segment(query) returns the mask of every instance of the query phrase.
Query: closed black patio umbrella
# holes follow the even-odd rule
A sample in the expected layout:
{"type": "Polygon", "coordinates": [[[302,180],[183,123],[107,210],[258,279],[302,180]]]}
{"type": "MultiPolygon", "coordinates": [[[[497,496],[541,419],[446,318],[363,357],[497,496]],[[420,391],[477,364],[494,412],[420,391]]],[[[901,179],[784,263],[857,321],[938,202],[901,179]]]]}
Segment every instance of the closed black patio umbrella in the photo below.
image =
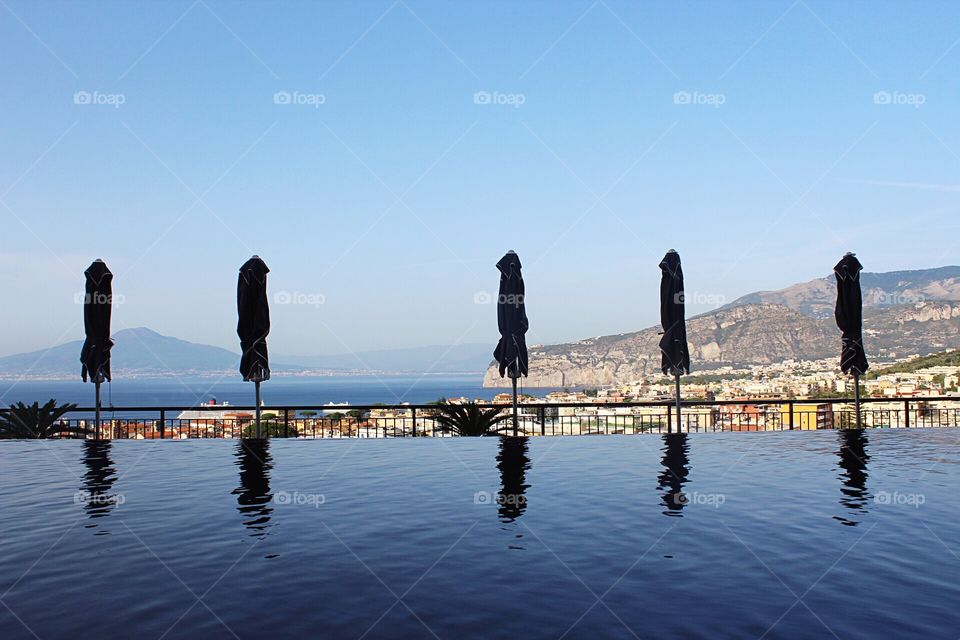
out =
{"type": "MultiPolygon", "coordinates": [[[[678,432],[681,427],[681,409],[680,376],[690,372],[690,359],[688,350],[685,321],[684,279],[679,254],[671,248],[666,254],[659,265],[662,273],[660,291],[660,311],[663,334],[659,344],[662,356],[661,367],[664,374],[674,376],[676,384],[676,407],[678,432]]],[[[671,428],[668,423],[668,433],[671,428]]]]}
{"type": "Polygon", "coordinates": [[[255,385],[256,405],[255,409],[256,423],[256,435],[258,439],[262,437],[260,420],[261,414],[260,383],[270,378],[270,374],[266,339],[270,329],[269,304],[267,296],[267,276],[269,269],[260,257],[255,255],[241,266],[238,279],[237,294],[238,320],[237,331],[241,345],[241,354],[240,370],[244,381],[253,381],[255,385]]]}
{"type": "Polygon", "coordinates": [[[82,365],[82,378],[84,382],[93,382],[96,388],[95,411],[95,437],[100,439],[100,423],[101,403],[100,386],[102,382],[111,380],[110,355],[113,344],[110,334],[112,303],[112,273],[101,259],[96,259],[84,273],[85,279],[84,318],[85,338],[80,357],[82,365]]]}
{"type": "Polygon", "coordinates": [[[517,380],[521,375],[528,376],[528,353],[524,338],[529,326],[525,310],[525,289],[521,271],[521,263],[516,253],[510,249],[496,265],[500,273],[500,280],[497,307],[498,326],[501,337],[494,353],[494,357],[498,363],[500,376],[509,375],[512,381],[514,435],[517,435],[518,426],[517,409],[517,380]]]}
{"type": "Polygon", "coordinates": [[[842,333],[841,369],[844,374],[853,374],[855,384],[854,391],[857,427],[861,427],[859,385],[859,377],[868,370],[868,364],[863,344],[862,331],[862,295],[860,281],[861,264],[854,253],[847,252],[834,268],[837,285],[837,297],[835,311],[836,322],[842,333]]]}

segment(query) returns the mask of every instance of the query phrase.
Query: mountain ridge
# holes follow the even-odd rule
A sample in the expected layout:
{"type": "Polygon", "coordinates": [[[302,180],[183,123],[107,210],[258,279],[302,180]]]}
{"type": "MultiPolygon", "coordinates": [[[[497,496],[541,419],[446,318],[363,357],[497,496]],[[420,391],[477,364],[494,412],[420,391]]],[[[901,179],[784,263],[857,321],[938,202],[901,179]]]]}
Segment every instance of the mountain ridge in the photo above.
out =
{"type": "MultiPolygon", "coordinates": [[[[832,275],[779,289],[746,294],[728,305],[688,319],[688,336],[695,371],[729,364],[765,364],[787,358],[814,360],[839,354],[839,334],[832,319],[835,290],[832,275]]],[[[865,339],[870,357],[923,355],[947,348],[960,348],[960,267],[948,266],[931,269],[861,274],[865,305],[865,339]]],[[[635,379],[657,372],[659,365],[659,326],[638,331],[554,345],[530,347],[530,386],[600,385],[635,379]]],[[[382,350],[328,356],[272,355],[272,368],[276,374],[437,373],[484,373],[484,385],[503,386],[509,381],[501,379],[491,365],[492,343],[382,350]]],[[[190,342],[141,327],[114,333],[113,370],[117,375],[160,376],[236,372],[240,355],[224,348],[190,342]]],[[[48,349],[0,357],[0,377],[78,377],[81,341],[73,341],[48,349]]]]}
{"type": "MultiPolygon", "coordinates": [[[[960,300],[960,266],[949,265],[930,269],[883,272],[861,272],[861,280],[864,308],[869,308],[917,303],[929,300],[960,300]]],[[[747,294],[720,308],[730,308],[747,304],[761,304],[766,303],[783,304],[804,314],[819,318],[832,317],[836,294],[835,276],[832,272],[827,276],[796,284],[778,290],[760,291],[747,294]]]]}
{"type": "MultiPolygon", "coordinates": [[[[395,349],[323,356],[286,356],[278,354],[271,356],[271,370],[277,374],[342,373],[386,372],[394,373],[482,373],[487,365],[492,349],[489,345],[469,344],[456,346],[431,346],[408,349],[395,349]]],[[[115,375],[135,375],[141,377],[162,377],[174,375],[205,375],[237,371],[241,355],[224,348],[192,342],[161,334],[145,326],[118,330],[113,336],[115,343],[112,353],[112,370],[115,375]]],[[[79,375],[82,340],[75,340],[50,348],[0,357],[0,376],[8,377],[61,378],[79,375]]]]}
{"type": "MultiPolygon", "coordinates": [[[[730,366],[761,365],[783,360],[815,360],[840,356],[840,334],[832,318],[812,318],[784,305],[764,304],[747,304],[696,316],[686,322],[693,371],[730,366]]],[[[660,362],[659,346],[660,328],[655,326],[636,332],[592,338],[574,343],[529,348],[530,373],[524,384],[529,387],[599,386],[634,381],[659,372],[660,362]]],[[[960,346],[960,301],[934,301],[864,310],[864,341],[870,358],[894,358],[912,355],[925,355],[960,346]]],[[[500,378],[496,367],[491,365],[484,377],[484,386],[507,387],[510,380],[500,378]]]]}
{"type": "MultiPolygon", "coordinates": [[[[767,364],[786,359],[806,360],[840,356],[840,335],[833,318],[836,290],[833,274],[773,291],[752,292],[714,310],[687,319],[688,342],[694,371],[727,366],[767,364]]],[[[864,300],[864,338],[869,357],[893,358],[911,355],[924,355],[945,349],[960,347],[960,266],[946,266],[929,269],[860,274],[864,300]]],[[[530,374],[524,383],[529,387],[596,386],[633,381],[660,372],[659,325],[638,331],[597,337],[569,343],[530,347],[530,374]]],[[[510,381],[501,377],[492,362],[484,377],[484,386],[507,387],[510,381]]]]}

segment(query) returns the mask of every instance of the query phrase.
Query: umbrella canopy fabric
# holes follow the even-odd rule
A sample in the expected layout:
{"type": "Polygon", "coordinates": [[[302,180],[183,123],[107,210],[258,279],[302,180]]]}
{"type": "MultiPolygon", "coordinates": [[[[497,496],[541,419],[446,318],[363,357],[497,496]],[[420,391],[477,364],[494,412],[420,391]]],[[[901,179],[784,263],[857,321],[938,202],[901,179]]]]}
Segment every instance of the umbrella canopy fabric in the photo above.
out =
{"type": "Polygon", "coordinates": [[[525,308],[525,289],[522,277],[520,260],[515,252],[510,251],[495,265],[501,274],[497,304],[498,326],[501,338],[494,352],[494,357],[499,365],[499,371],[501,378],[509,371],[510,377],[528,376],[528,353],[524,338],[529,326],[525,308]]]}
{"type": "Polygon", "coordinates": [[[269,304],[266,285],[269,269],[262,259],[255,255],[246,262],[239,270],[237,293],[238,319],[237,333],[240,339],[242,353],[240,369],[244,381],[258,382],[270,379],[270,374],[266,339],[270,329],[269,304]]]}
{"type": "Polygon", "coordinates": [[[685,321],[684,281],[679,254],[671,249],[664,257],[659,266],[662,272],[660,292],[660,307],[663,335],[659,344],[662,355],[661,366],[663,373],[674,376],[690,373],[690,358],[688,350],[685,321]]]}
{"type": "Polygon", "coordinates": [[[94,383],[111,380],[110,353],[114,343],[110,337],[112,302],[112,279],[113,275],[102,260],[96,259],[84,273],[85,279],[84,316],[85,339],[80,356],[82,366],[82,378],[84,382],[90,381],[94,383]]]}
{"type": "Polygon", "coordinates": [[[862,340],[862,297],[860,281],[861,264],[854,254],[848,252],[834,268],[837,284],[837,297],[835,311],[836,324],[842,333],[841,369],[843,373],[863,374],[868,370],[868,364],[862,340]]]}

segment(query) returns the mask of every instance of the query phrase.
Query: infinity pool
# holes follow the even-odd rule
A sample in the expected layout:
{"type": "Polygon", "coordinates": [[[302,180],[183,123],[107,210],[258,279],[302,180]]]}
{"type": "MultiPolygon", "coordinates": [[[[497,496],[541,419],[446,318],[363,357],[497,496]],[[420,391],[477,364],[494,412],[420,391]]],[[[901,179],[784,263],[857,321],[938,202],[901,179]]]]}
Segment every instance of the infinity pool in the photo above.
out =
{"type": "Polygon", "coordinates": [[[85,442],[0,442],[0,638],[257,638],[262,637],[409,638],[955,638],[960,634],[960,435],[957,429],[502,439],[493,438],[238,442],[221,441],[85,442]]]}

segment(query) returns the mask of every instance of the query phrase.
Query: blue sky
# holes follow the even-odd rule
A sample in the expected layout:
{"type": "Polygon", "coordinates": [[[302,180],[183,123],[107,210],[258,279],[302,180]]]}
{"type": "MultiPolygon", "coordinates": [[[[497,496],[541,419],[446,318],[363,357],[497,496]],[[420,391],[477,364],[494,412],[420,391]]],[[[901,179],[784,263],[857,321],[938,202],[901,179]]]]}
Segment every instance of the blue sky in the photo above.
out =
{"type": "Polygon", "coordinates": [[[855,250],[868,271],[922,268],[959,263],[960,133],[960,9],[955,2],[452,2],[27,2],[0,0],[0,72],[5,90],[0,106],[0,283],[8,301],[0,355],[48,346],[82,336],[81,309],[73,302],[90,259],[103,256],[116,274],[115,330],[142,325],[186,339],[235,348],[235,269],[255,251],[271,266],[274,352],[321,353],[496,340],[495,308],[475,301],[498,287],[495,263],[506,249],[516,249],[524,261],[531,343],[548,343],[640,329],[657,322],[658,261],[671,246],[682,253],[692,314],[754,290],[776,288],[825,275],[844,251],[855,250]]]}

